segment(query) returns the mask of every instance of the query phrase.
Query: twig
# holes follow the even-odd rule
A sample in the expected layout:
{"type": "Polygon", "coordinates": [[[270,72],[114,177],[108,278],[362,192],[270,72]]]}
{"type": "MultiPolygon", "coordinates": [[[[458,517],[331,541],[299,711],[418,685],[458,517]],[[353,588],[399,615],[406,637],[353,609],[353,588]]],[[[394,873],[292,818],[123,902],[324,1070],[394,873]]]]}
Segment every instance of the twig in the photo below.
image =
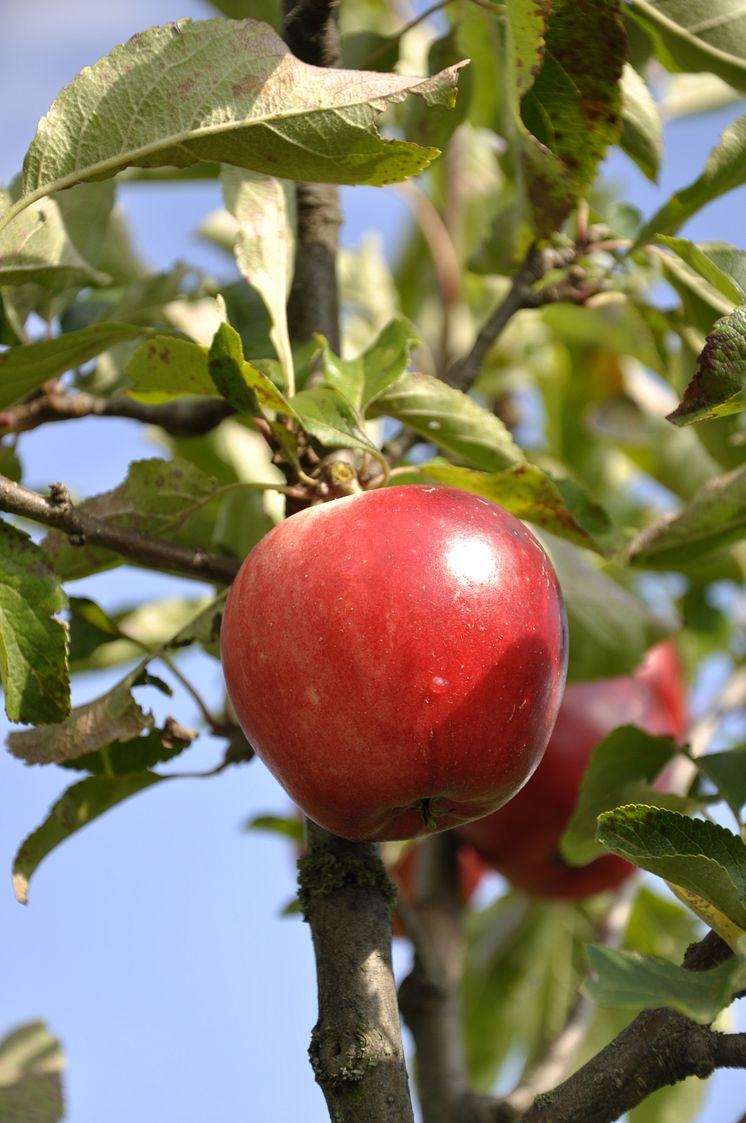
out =
{"type": "Polygon", "coordinates": [[[181,399],[157,405],[139,402],[127,397],[100,398],[86,393],[70,393],[58,390],[51,391],[0,412],[0,431],[18,433],[34,429],[43,424],[84,418],[90,416],[113,417],[132,419],[147,424],[157,425],[173,436],[198,436],[209,432],[235,411],[225,400],[215,398],[181,399]]]}
{"type": "Polygon", "coordinates": [[[181,575],[190,578],[223,585],[232,583],[240,564],[238,560],[210,554],[201,549],[190,549],[161,539],[151,538],[88,514],[73,505],[66,488],[60,484],[51,485],[49,499],[0,475],[0,510],[25,518],[60,531],[80,544],[87,543],[108,549],[138,565],[181,575]]]}

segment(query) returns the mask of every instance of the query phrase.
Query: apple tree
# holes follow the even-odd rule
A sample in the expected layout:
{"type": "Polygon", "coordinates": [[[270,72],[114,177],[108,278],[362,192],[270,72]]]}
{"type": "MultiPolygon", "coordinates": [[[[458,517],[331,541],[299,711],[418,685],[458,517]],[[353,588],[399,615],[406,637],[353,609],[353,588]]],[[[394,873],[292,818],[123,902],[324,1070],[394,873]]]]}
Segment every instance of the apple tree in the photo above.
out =
{"type": "MultiPolygon", "coordinates": [[[[227,592],[246,554],[285,517],[286,541],[312,508],[407,485],[456,490],[497,504],[539,537],[560,579],[570,636],[565,705],[543,764],[511,805],[461,831],[426,813],[410,840],[353,829],[338,837],[308,819],[262,820],[302,846],[297,907],[312,928],[320,1010],[310,1049],[314,1072],[334,1121],[413,1120],[413,1097],[426,1123],[652,1120],[697,1118],[703,1080],[724,1067],[746,1068],[746,1035],[733,1030],[734,1002],[746,987],[746,767],[744,753],[746,252],[727,242],[693,242],[681,230],[700,209],[746,182],[746,117],[735,118],[684,187],[648,216],[613,191],[601,166],[616,145],[654,182],[665,160],[662,113],[698,116],[746,91],[746,16],[728,0],[711,0],[706,20],[693,0],[462,0],[410,12],[373,0],[215,0],[215,18],[146,29],[77,75],[50,107],[0,205],[0,665],[12,756],[25,765],[59,768],[67,784],[46,819],[19,842],[12,882],[22,903],[37,866],[72,834],[150,788],[174,779],[199,735],[174,716],[158,721],[138,701],[138,689],[184,681],[225,753],[216,771],[261,767],[229,701],[208,705],[178,663],[186,647],[214,665],[227,592]],[[63,478],[42,492],[24,481],[24,434],[83,417],[126,417],[158,434],[159,454],[134,461],[116,489],[74,497],[63,478]],[[219,279],[182,266],[157,274],[144,266],[115,202],[118,183],[141,180],[165,195],[182,179],[219,180],[224,207],[204,219],[200,232],[226,254],[219,279]],[[389,261],[372,241],[339,249],[339,185],[398,186],[413,220],[389,261]],[[197,594],[141,620],[145,599],[116,614],[67,585],[125,564],[193,580],[197,594]],[[75,677],[120,665],[119,682],[84,704],[75,698],[75,677]],[[413,968],[397,989],[391,965],[392,912],[395,931],[413,946],[413,968]],[[412,1091],[399,1028],[402,1016],[413,1034],[412,1091]],[[650,650],[668,652],[654,683],[650,650]]],[[[0,1118],[61,1119],[58,1073],[17,1060],[20,1042],[49,1040],[39,1024],[13,1030],[0,1044],[0,1118]]],[[[314,694],[296,669],[281,697],[323,754],[314,694]]],[[[389,665],[391,645],[376,678],[383,708],[397,695],[404,659],[389,665]]],[[[401,606],[394,635],[411,658],[407,611],[401,606]]],[[[407,766],[380,746],[389,786],[407,766]]],[[[282,636],[268,682],[283,681],[282,636]]],[[[340,790],[338,823],[356,819],[340,790]]],[[[268,580],[276,601],[298,592],[268,580]]],[[[345,691],[344,649],[332,671],[345,691]]],[[[325,612],[323,579],[313,586],[325,612]]]]}

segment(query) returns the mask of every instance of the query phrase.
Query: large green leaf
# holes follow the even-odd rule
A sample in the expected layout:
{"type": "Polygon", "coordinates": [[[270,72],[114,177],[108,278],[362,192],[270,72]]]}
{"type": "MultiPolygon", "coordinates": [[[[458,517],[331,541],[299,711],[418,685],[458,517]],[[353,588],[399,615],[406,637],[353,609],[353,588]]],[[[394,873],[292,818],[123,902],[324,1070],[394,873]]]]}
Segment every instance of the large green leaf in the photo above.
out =
{"type": "Polygon", "coordinates": [[[60,722],[70,712],[70,687],[67,663],[67,627],[56,615],[65,607],[65,597],[55,573],[41,549],[20,530],[4,521],[0,523],[0,675],[5,694],[5,707],[9,720],[17,722],[60,722]]]}
{"type": "Polygon", "coordinates": [[[690,818],[673,811],[642,805],[629,805],[601,814],[598,823],[598,839],[607,849],[664,878],[693,898],[699,898],[721,914],[740,930],[746,930],[746,844],[737,836],[714,822],[690,818]]]}
{"type": "Polygon", "coordinates": [[[50,1034],[42,1021],[32,1021],[16,1028],[0,1040],[0,1118],[6,1123],[59,1123],[65,1115],[61,1074],[66,1066],[59,1042],[50,1034]]]}
{"type": "Polygon", "coordinates": [[[716,753],[708,753],[696,759],[697,767],[716,787],[720,795],[727,802],[737,819],[746,803],[746,743],[729,750],[716,753]]]}
{"type": "Polygon", "coordinates": [[[683,568],[722,549],[746,536],[746,466],[709,480],[678,515],[661,517],[647,526],[633,539],[628,548],[628,557],[633,563],[642,567],[661,570],[683,568]]]}
{"type": "Polygon", "coordinates": [[[188,167],[200,161],[216,161],[286,178],[350,184],[380,184],[401,180],[424,169],[438,151],[398,140],[382,140],[373,124],[386,105],[416,93],[432,105],[453,103],[458,66],[426,80],[417,77],[316,68],[299,61],[270,27],[254,20],[230,21],[219,19],[193,23],[189,19],[141,32],[83,71],[60,93],[41,122],[24,162],[23,196],[5,219],[44,195],[83,182],[112,176],[126,167],[188,167]]]}
{"type": "Polygon", "coordinates": [[[367,451],[380,458],[380,452],[363,430],[358,414],[341,393],[332,387],[317,386],[300,392],[292,399],[291,404],[305,431],[312,435],[323,445],[330,448],[356,448],[367,451]]]}
{"type": "Polygon", "coordinates": [[[52,807],[47,818],[38,829],[25,839],[16,855],[13,866],[13,882],[17,900],[27,904],[29,880],[43,859],[70,836],[123,800],[165,779],[166,778],[150,772],[135,772],[122,775],[101,775],[87,778],[68,788],[52,807]]]}
{"type": "Polygon", "coordinates": [[[475,467],[490,471],[497,471],[524,460],[523,454],[502,422],[493,414],[464,393],[449,386],[433,376],[420,373],[410,373],[404,375],[386,390],[375,398],[367,412],[374,416],[387,415],[400,421],[429,441],[460,456],[475,467]]]}
{"type": "Polygon", "coordinates": [[[144,327],[121,323],[101,323],[86,328],[65,333],[54,338],[11,347],[0,354],[0,409],[8,406],[24,397],[47,381],[59,377],[70,369],[81,365],[119,343],[138,338],[148,331],[144,327]]]}
{"type": "Polygon", "coordinates": [[[630,0],[630,11],[652,39],[659,59],[672,70],[712,72],[737,89],[746,90],[746,13],[740,0],[708,0],[706,8],[692,0],[630,0]]]}
{"type": "Polygon", "coordinates": [[[697,1023],[708,1024],[733,1000],[734,993],[746,984],[746,959],[738,955],[706,971],[692,971],[657,957],[591,944],[587,949],[588,962],[593,976],[585,982],[584,989],[597,1004],[631,1009],[668,1007],[677,1010],[697,1023]]]}
{"type": "Polygon", "coordinates": [[[674,234],[694,214],[708,203],[746,182],[746,116],[741,116],[725,129],[718,144],[710,153],[703,172],[693,183],[677,192],[645,224],[636,237],[635,246],[640,246],[652,240],[658,234],[674,234]]]}
{"type": "Polygon", "coordinates": [[[686,389],[681,403],[667,418],[675,424],[684,425],[707,420],[742,411],[746,405],[746,305],[741,305],[726,316],[718,320],[708,337],[698,360],[696,373],[686,389]]]}

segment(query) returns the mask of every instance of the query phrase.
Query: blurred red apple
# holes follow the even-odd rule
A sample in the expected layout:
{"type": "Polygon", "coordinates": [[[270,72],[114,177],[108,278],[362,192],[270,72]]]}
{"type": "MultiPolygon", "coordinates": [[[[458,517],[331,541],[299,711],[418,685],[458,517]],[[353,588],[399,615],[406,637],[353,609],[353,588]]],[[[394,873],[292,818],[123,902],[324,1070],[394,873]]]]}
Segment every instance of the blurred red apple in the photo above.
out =
{"type": "Polygon", "coordinates": [[[462,824],[499,807],[521,787],[541,758],[558,711],[566,669],[566,625],[557,576],[541,546],[522,523],[493,503],[469,493],[445,487],[401,486],[363,493],[308,508],[277,526],[249,553],[233,585],[226,606],[221,637],[222,661],[228,690],[240,724],[253,747],[304,813],[329,831],[351,840],[405,839],[462,824]]]}
{"type": "Polygon", "coordinates": [[[582,778],[595,746],[617,726],[633,723],[650,734],[682,739],[685,731],[685,696],[679,659],[673,642],[664,642],[651,650],[639,668],[629,676],[568,685],[547,750],[537,770],[518,794],[499,811],[459,829],[459,838],[473,846],[485,861],[525,892],[542,897],[579,899],[619,886],[636,868],[615,855],[603,856],[583,867],[571,867],[562,860],[557,850],[558,842],[575,809],[582,778]]]}

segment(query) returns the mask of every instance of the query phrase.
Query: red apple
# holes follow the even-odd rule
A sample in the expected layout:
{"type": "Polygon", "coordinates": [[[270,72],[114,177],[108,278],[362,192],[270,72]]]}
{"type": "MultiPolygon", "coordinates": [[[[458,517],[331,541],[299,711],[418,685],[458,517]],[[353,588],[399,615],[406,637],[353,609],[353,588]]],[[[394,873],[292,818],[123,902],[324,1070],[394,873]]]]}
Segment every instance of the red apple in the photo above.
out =
{"type": "Polygon", "coordinates": [[[520,521],[484,498],[446,487],[402,486],[367,492],[305,509],[276,527],[248,554],[227,600],[221,636],[222,660],[229,695],[248,740],[305,814],[331,832],[351,840],[405,839],[468,822],[499,807],[521,787],[543,754],[559,706],[566,668],[566,629],[563,604],[554,569],[538,542],[520,521]]]}
{"type": "Polygon", "coordinates": [[[675,646],[668,641],[653,648],[639,668],[629,676],[568,685],[550,741],[540,765],[523,789],[501,810],[459,830],[459,838],[473,846],[482,858],[519,888],[535,896],[571,899],[580,899],[619,886],[636,868],[615,855],[602,856],[583,867],[571,867],[562,861],[556,845],[574,811],[582,778],[596,744],[621,724],[634,724],[651,734],[682,739],[685,731],[685,699],[681,669],[675,646]]]}

